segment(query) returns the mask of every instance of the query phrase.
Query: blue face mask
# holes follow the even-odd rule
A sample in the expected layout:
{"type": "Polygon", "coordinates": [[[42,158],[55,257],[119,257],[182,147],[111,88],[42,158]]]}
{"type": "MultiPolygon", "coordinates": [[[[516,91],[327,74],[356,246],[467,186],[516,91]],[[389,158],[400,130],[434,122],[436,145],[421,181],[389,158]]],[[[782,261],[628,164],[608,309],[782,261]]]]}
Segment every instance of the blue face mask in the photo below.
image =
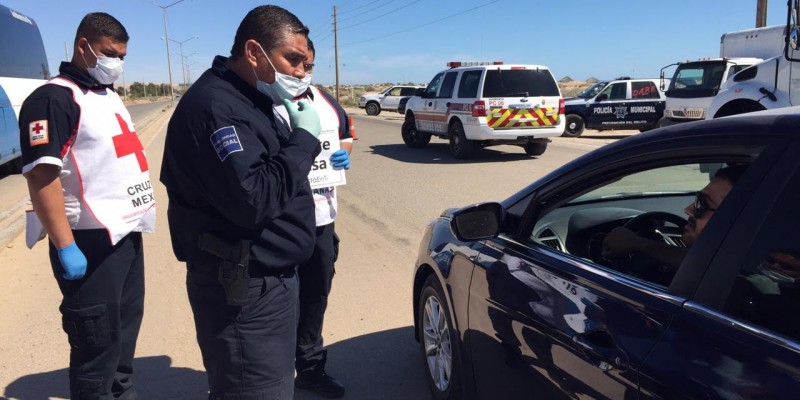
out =
{"type": "Polygon", "coordinates": [[[297,78],[278,72],[259,43],[260,48],[275,72],[275,83],[269,84],[259,79],[255,69],[252,69],[256,78],[256,87],[259,91],[272,99],[277,104],[282,104],[283,99],[291,100],[298,96],[302,95],[309,87],[311,79],[311,75],[307,74],[303,79],[297,78]]]}

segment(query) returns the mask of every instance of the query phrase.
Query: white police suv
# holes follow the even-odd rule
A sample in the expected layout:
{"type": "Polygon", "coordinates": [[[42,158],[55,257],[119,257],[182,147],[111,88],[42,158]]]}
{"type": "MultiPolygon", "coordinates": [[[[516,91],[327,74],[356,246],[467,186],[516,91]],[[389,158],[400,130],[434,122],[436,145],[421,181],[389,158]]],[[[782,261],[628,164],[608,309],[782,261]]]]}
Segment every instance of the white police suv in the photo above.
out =
{"type": "Polygon", "coordinates": [[[489,146],[507,144],[522,146],[527,155],[541,155],[546,150],[550,137],[561,135],[565,130],[564,102],[557,84],[547,66],[518,64],[506,65],[501,62],[449,62],[448,69],[435,75],[423,93],[408,100],[405,111],[405,121],[401,129],[403,141],[411,148],[422,148],[428,144],[432,136],[450,140],[450,151],[456,159],[470,158],[476,149],[489,146]]]}

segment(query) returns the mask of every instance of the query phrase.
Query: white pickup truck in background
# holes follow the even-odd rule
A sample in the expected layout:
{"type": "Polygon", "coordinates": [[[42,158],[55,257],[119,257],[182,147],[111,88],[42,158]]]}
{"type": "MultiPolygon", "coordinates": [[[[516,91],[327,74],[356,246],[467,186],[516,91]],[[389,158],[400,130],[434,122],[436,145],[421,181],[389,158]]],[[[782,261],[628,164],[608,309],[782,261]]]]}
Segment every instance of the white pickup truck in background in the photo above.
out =
{"type": "Polygon", "coordinates": [[[376,116],[383,110],[387,110],[396,112],[401,98],[414,96],[417,89],[423,88],[426,86],[408,85],[395,85],[381,93],[369,94],[364,94],[359,98],[358,107],[364,109],[368,115],[376,116]]]}

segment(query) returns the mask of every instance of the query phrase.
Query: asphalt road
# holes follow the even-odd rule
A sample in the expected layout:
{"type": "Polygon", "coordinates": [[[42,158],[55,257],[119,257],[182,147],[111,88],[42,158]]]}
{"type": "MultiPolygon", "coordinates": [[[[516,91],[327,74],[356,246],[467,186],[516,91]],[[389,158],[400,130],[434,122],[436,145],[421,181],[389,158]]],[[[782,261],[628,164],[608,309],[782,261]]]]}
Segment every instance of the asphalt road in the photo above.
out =
{"type": "MultiPolygon", "coordinates": [[[[419,346],[413,339],[411,300],[411,273],[424,225],[446,208],[482,201],[500,200],[557,167],[601,145],[627,135],[589,135],[579,139],[555,138],[543,156],[529,158],[520,147],[502,146],[485,149],[470,160],[455,160],[449,155],[446,142],[435,139],[424,149],[410,149],[401,142],[399,114],[368,117],[359,110],[351,110],[356,122],[357,137],[352,156],[352,168],[347,173],[347,183],[339,192],[340,212],[335,225],[342,242],[323,335],[329,350],[328,371],[347,385],[348,399],[431,399],[426,386],[419,346]]],[[[194,325],[185,290],[185,268],[172,254],[166,220],[166,193],[158,180],[167,120],[172,108],[162,112],[157,108],[142,112],[131,110],[149,159],[159,211],[156,233],[145,236],[147,291],[144,320],[139,339],[135,364],[137,388],[141,399],[205,399],[205,373],[194,336],[194,325]]],[[[0,342],[0,399],[62,399],[68,397],[67,382],[68,347],[58,311],[60,296],[48,263],[46,247],[41,243],[29,251],[24,244],[24,235],[17,235],[0,250],[0,263],[5,271],[0,278],[0,326],[4,326],[0,342]]],[[[0,192],[12,199],[27,196],[25,187],[11,182],[8,176],[0,180],[0,192]]],[[[295,399],[312,399],[316,396],[298,391],[295,399]]]]}

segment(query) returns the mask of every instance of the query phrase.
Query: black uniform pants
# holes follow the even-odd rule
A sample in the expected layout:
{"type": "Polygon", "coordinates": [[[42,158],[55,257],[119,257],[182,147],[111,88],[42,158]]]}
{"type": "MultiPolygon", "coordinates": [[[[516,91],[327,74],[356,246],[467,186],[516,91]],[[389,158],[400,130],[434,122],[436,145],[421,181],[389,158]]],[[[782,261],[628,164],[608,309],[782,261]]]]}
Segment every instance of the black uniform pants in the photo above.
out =
{"type": "Polygon", "coordinates": [[[50,259],[53,272],[63,296],[61,305],[62,325],[71,346],[69,375],[71,400],[137,399],[132,379],[134,351],[143,316],[144,300],[144,259],[141,233],[132,232],[112,247],[107,230],[75,230],[73,234],[77,245],[87,258],[88,264],[85,276],[78,280],[64,280],[64,272],[55,247],[50,243],[50,259]]]}
{"type": "Polygon", "coordinates": [[[319,373],[324,372],[327,356],[327,351],[323,346],[322,332],[324,316],[326,310],[334,272],[334,263],[337,257],[338,239],[335,234],[334,223],[316,227],[316,240],[312,257],[305,263],[300,265],[298,272],[300,284],[299,307],[299,316],[297,332],[297,346],[295,354],[295,368],[298,374],[306,372],[319,373]]]}
{"type": "Polygon", "coordinates": [[[297,313],[297,276],[295,268],[272,270],[250,266],[251,274],[248,297],[252,302],[242,307],[228,305],[223,287],[218,280],[218,262],[188,263],[187,288],[189,300],[194,316],[197,337],[208,379],[211,400],[279,400],[293,398],[293,351],[295,344],[297,313]]]}

